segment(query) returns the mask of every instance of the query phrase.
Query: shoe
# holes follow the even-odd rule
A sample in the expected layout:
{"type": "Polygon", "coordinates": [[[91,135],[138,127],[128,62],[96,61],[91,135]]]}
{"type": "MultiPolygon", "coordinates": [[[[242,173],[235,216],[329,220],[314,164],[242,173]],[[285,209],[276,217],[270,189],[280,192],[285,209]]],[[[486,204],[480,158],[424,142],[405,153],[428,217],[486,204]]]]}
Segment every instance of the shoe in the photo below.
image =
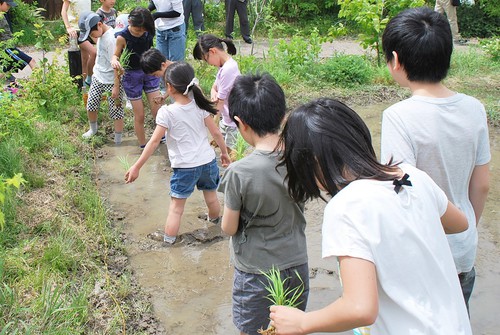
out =
{"type": "Polygon", "coordinates": [[[454,43],[457,44],[461,45],[465,45],[469,42],[468,41],[467,39],[457,39],[459,40],[455,40],[454,43]]]}
{"type": "Polygon", "coordinates": [[[22,89],[23,87],[22,85],[18,83],[15,79],[12,81],[10,81],[10,77],[8,81],[7,87],[13,89],[22,89]]]}
{"type": "Polygon", "coordinates": [[[96,133],[91,130],[89,130],[81,136],[86,139],[87,139],[95,135],[96,133]]]}
{"type": "Polygon", "coordinates": [[[165,144],[166,142],[166,138],[167,137],[163,136],[160,141],[160,143],[165,144]]]}
{"type": "Polygon", "coordinates": [[[232,40],[235,38],[231,35],[227,35],[226,33],[225,37],[228,39],[232,40]]]}
{"type": "Polygon", "coordinates": [[[164,232],[162,231],[158,230],[154,232],[148,234],[147,237],[155,241],[162,242],[164,242],[164,232]]]}
{"type": "Polygon", "coordinates": [[[250,37],[243,37],[244,41],[248,44],[252,44],[253,42],[252,38],[250,37]]]}
{"type": "Polygon", "coordinates": [[[142,145],[141,145],[138,147],[142,150],[145,148],[146,144],[142,145]]]}

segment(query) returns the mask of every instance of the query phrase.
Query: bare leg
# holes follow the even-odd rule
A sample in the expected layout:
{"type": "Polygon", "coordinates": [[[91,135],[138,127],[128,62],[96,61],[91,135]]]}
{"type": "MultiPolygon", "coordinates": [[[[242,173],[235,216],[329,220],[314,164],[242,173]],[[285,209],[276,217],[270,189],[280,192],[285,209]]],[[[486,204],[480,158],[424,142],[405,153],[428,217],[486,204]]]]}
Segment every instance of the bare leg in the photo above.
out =
{"type": "Polygon", "coordinates": [[[158,111],[161,106],[161,104],[158,104],[154,102],[154,100],[155,98],[160,96],[160,92],[159,90],[147,94],[147,96],[153,119],[154,120],[156,120],[156,116],[158,111]]]}
{"type": "Polygon", "coordinates": [[[146,143],[144,124],[145,115],[144,114],[144,107],[142,99],[137,99],[139,100],[135,100],[131,101],[132,106],[134,114],[134,129],[140,146],[145,145],[146,143]]]}
{"type": "Polygon", "coordinates": [[[165,234],[169,236],[177,236],[180,226],[181,220],[183,213],[185,204],[187,199],[183,199],[171,197],[171,203],[170,201],[169,211],[166,222],[165,229],[165,234]]]}
{"type": "Polygon", "coordinates": [[[216,191],[203,191],[205,202],[208,208],[208,215],[209,219],[215,219],[219,217],[220,215],[220,211],[221,207],[218,199],[216,191]]]}

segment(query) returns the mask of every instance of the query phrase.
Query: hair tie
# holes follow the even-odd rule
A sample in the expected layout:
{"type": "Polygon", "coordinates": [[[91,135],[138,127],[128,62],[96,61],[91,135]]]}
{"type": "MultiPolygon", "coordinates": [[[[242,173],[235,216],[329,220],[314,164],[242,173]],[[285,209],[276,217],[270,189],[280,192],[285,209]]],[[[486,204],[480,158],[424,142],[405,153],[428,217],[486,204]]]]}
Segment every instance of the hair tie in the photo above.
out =
{"type": "Polygon", "coordinates": [[[187,86],[185,91],[184,91],[183,95],[187,95],[189,91],[189,89],[194,85],[198,85],[199,83],[199,81],[195,76],[187,86]]]}

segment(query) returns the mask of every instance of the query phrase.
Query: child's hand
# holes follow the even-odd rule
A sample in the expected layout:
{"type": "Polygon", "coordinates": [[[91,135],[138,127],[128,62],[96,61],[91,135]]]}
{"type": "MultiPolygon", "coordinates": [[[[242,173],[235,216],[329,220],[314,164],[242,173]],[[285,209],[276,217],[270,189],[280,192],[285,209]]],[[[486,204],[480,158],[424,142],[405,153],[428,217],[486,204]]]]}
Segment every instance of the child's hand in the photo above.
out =
{"type": "Polygon", "coordinates": [[[115,99],[115,100],[119,98],[119,86],[118,88],[115,84],[115,86],[113,86],[111,94],[111,98],[115,99]]]}
{"type": "Polygon", "coordinates": [[[227,154],[221,154],[220,159],[221,157],[221,163],[223,167],[228,167],[231,162],[230,156],[227,154]]]}
{"type": "Polygon", "coordinates": [[[160,105],[163,105],[166,99],[166,96],[164,95],[160,95],[156,97],[155,96],[153,100],[156,104],[160,105]]]}
{"type": "Polygon", "coordinates": [[[68,29],[67,27],[67,32],[70,37],[72,38],[76,38],[78,37],[77,33],[75,29],[71,27],[69,27],[68,29]]]}
{"type": "Polygon", "coordinates": [[[130,183],[134,182],[139,176],[139,169],[136,168],[134,164],[126,173],[125,176],[125,180],[127,184],[130,183]]]}
{"type": "Polygon", "coordinates": [[[285,335],[293,335],[304,334],[304,332],[301,328],[302,321],[306,313],[298,309],[284,306],[278,306],[274,305],[270,307],[270,312],[271,325],[275,327],[277,333],[285,335]]]}
{"type": "Polygon", "coordinates": [[[114,69],[119,70],[123,70],[123,69],[119,61],[120,60],[114,60],[114,58],[111,62],[111,64],[113,68],[114,69]]]}

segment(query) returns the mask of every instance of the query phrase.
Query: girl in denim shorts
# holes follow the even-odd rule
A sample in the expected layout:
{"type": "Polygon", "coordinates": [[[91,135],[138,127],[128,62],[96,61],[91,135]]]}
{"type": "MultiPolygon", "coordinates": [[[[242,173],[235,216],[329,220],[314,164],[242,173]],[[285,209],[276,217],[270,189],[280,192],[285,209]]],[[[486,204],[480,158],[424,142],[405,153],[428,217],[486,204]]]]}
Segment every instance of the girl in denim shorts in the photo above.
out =
{"type": "Polygon", "coordinates": [[[207,128],[221,150],[221,157],[222,166],[228,166],[231,161],[225,146],[223,137],[213,120],[213,115],[217,114],[216,106],[203,95],[194,74],[194,69],[186,62],[174,62],[166,69],[165,80],[167,93],[175,103],[161,107],[156,118],[156,129],[137,162],[126,172],[125,179],[128,184],[138,178],[140,169],[157,148],[163,136],[166,136],[169,158],[173,171],[170,182],[170,191],[171,199],[163,239],[165,246],[175,244],[187,198],[191,195],[195,187],[202,191],[208,208],[208,219],[212,222],[219,222],[220,206],[216,192],[219,182],[219,171],[214,150],[210,145],[207,132],[207,128]]]}
{"type": "MultiPolygon", "coordinates": [[[[142,54],[153,46],[153,40],[155,31],[153,18],[150,12],[146,8],[138,7],[131,11],[128,17],[128,27],[116,33],[116,46],[114,55],[112,61],[113,68],[119,73],[124,70],[123,76],[121,80],[125,92],[132,105],[134,116],[134,128],[140,147],[144,148],[146,144],[146,139],[144,125],[145,113],[142,98],[142,91],[146,93],[153,118],[156,118],[159,105],[154,102],[155,98],[160,97],[160,92],[159,88],[160,78],[144,73],[141,68],[140,63],[140,58],[142,54]],[[120,57],[125,50],[130,54],[127,64],[120,64],[120,57]]],[[[115,79],[114,95],[117,96],[118,92],[120,76],[115,79]]]]}

